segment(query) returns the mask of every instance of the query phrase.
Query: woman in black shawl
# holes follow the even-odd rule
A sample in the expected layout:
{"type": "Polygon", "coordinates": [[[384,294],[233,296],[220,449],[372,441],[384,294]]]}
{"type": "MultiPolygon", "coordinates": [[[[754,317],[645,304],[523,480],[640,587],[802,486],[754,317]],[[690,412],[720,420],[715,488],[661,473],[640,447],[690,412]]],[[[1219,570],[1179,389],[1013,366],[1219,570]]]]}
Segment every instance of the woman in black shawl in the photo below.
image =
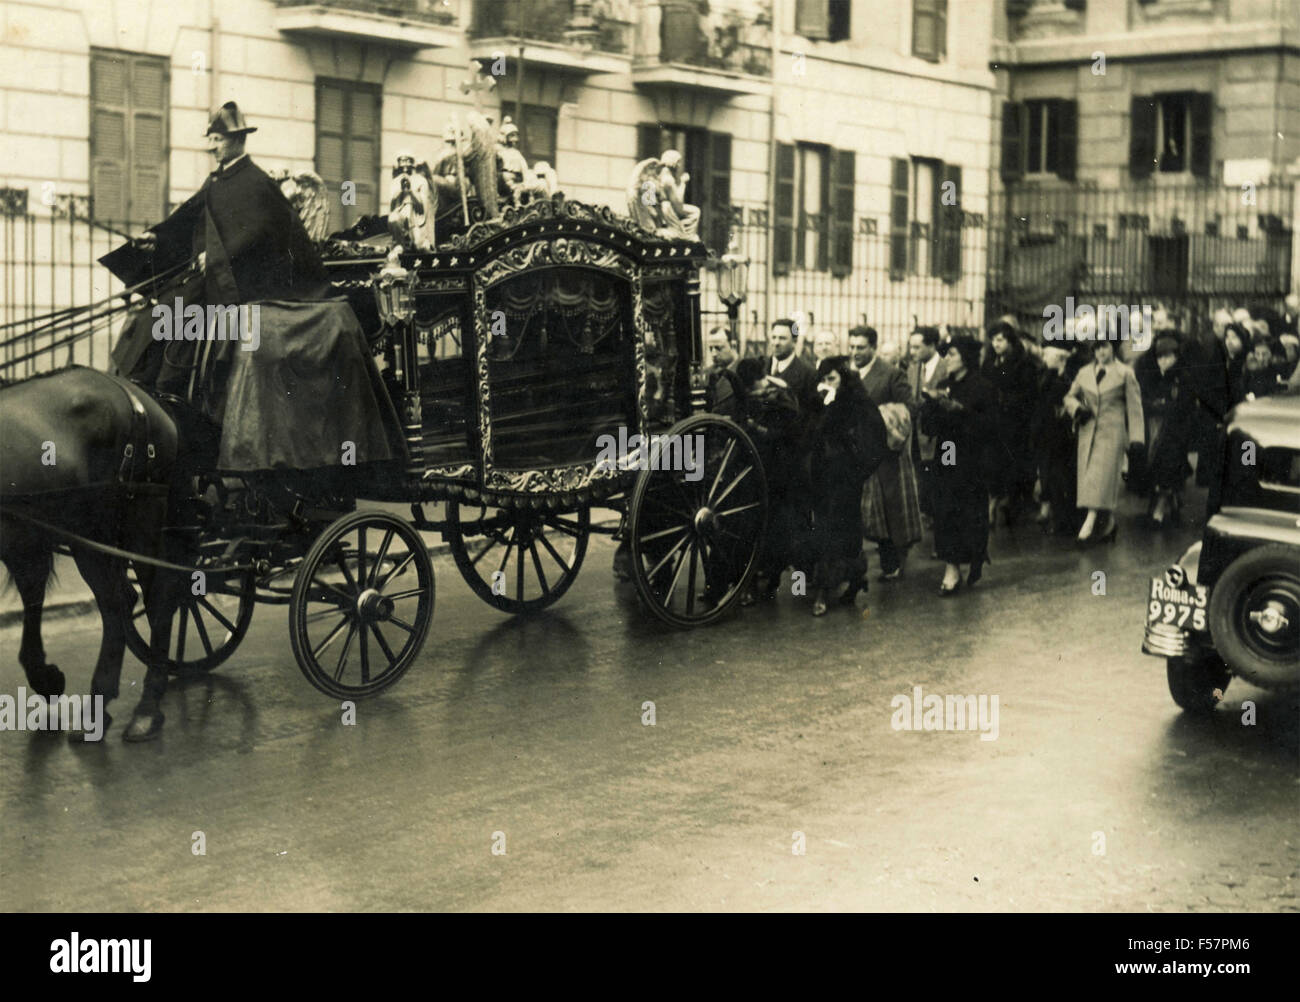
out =
{"type": "Polygon", "coordinates": [[[1155,337],[1153,347],[1134,366],[1141,391],[1148,449],[1146,466],[1147,484],[1151,494],[1147,517],[1149,524],[1157,529],[1178,520],[1185,481],[1192,471],[1188,458],[1196,412],[1194,390],[1187,368],[1182,359],[1182,338],[1175,332],[1164,331],[1155,337]]]}
{"type": "Polygon", "coordinates": [[[962,587],[961,564],[970,564],[966,584],[976,584],[988,559],[988,489],[991,446],[996,442],[995,419],[996,401],[994,392],[978,373],[980,345],[970,337],[955,337],[945,347],[944,358],[948,374],[935,391],[927,391],[920,415],[922,430],[936,439],[935,486],[935,544],[937,556],[947,564],[939,592],[946,598],[962,587]]]}
{"type": "Polygon", "coordinates": [[[810,459],[813,516],[809,550],[814,562],[813,581],[814,592],[813,615],[820,616],[827,611],[826,599],[829,592],[847,581],[849,586],[839,600],[849,606],[866,586],[867,563],[862,551],[861,500],[863,485],[887,454],[887,437],[884,421],[845,356],[823,358],[817,368],[823,404],[813,432],[810,459]]]}
{"type": "Polygon", "coordinates": [[[990,468],[991,479],[988,485],[991,497],[990,522],[1001,512],[1006,525],[1011,526],[1019,509],[1032,501],[1035,467],[1033,452],[1030,446],[1030,429],[1036,395],[1038,372],[1033,358],[1023,348],[1014,329],[1009,323],[1001,322],[990,330],[989,351],[980,369],[980,374],[994,392],[996,405],[992,416],[994,437],[989,446],[998,459],[990,468]]]}

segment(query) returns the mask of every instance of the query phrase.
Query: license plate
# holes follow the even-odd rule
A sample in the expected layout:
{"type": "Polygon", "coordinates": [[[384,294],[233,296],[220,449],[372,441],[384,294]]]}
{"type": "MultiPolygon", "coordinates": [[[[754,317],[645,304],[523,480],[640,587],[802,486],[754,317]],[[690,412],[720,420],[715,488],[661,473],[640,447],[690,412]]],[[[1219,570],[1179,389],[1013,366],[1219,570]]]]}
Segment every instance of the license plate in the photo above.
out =
{"type": "Polygon", "coordinates": [[[1207,627],[1208,588],[1203,585],[1184,584],[1181,588],[1173,588],[1164,578],[1152,578],[1148,599],[1147,625],[1165,625],[1192,632],[1205,632],[1207,627]]]}

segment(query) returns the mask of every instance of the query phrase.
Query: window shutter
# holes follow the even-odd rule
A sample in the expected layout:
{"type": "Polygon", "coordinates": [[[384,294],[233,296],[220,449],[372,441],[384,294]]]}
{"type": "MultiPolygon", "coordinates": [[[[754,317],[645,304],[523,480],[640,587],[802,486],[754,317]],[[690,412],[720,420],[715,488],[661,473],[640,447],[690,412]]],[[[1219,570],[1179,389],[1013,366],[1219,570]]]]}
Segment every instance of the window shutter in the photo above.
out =
{"type": "Polygon", "coordinates": [[[808,39],[827,39],[829,35],[829,15],[828,0],[796,0],[796,33],[808,39]]]}
{"type": "Polygon", "coordinates": [[[368,88],[357,88],[350,93],[351,104],[348,178],[356,184],[355,206],[344,206],[348,226],[363,214],[375,214],[378,210],[379,156],[379,132],[380,122],[379,95],[368,88]]]}
{"type": "Polygon", "coordinates": [[[340,200],[340,190],[346,169],[345,160],[345,93],[341,87],[318,81],[316,107],[316,151],[315,166],[326,187],[331,229],[335,230],[344,228],[343,216],[344,210],[340,200]]]}
{"type": "Polygon", "coordinates": [[[937,61],[943,58],[946,48],[946,24],[947,0],[914,0],[913,13],[913,55],[931,61],[937,61]]]}
{"type": "MultiPolygon", "coordinates": [[[[819,218],[819,225],[816,231],[816,258],[814,267],[819,271],[825,271],[829,268],[832,203],[832,172],[831,163],[834,151],[827,148],[815,151],[815,158],[819,169],[821,199],[816,213],[819,218]]],[[[795,238],[800,242],[798,249],[802,247],[803,236],[801,235],[795,238]]],[[[817,225],[810,219],[809,226],[817,225]]]]}
{"type": "Polygon", "coordinates": [[[100,220],[126,223],[128,215],[127,194],[128,162],[127,118],[128,86],[127,80],[128,66],[126,58],[105,53],[93,53],[91,61],[91,96],[90,173],[94,216],[100,220]]]}
{"type": "Polygon", "coordinates": [[[1002,123],[1001,176],[1003,183],[1011,183],[1024,177],[1024,147],[1027,135],[1027,107],[1023,102],[1003,102],[1002,123]]]}
{"type": "Polygon", "coordinates": [[[1064,180],[1074,181],[1077,175],[1078,131],[1078,105],[1076,100],[1060,100],[1058,106],[1056,143],[1057,149],[1057,175],[1064,180]]]}
{"type": "Polygon", "coordinates": [[[890,232],[890,274],[892,280],[901,280],[906,273],[908,266],[909,191],[910,169],[910,162],[903,158],[892,158],[890,232]]]}
{"type": "Polygon", "coordinates": [[[657,124],[642,123],[637,126],[637,163],[646,159],[658,157],[663,151],[656,148],[659,144],[660,129],[657,124]]]}
{"type": "Polygon", "coordinates": [[[829,220],[831,240],[831,252],[830,269],[833,276],[844,277],[850,274],[852,270],[854,208],[855,152],[850,150],[831,150],[831,168],[829,220]]]}
{"type": "Polygon", "coordinates": [[[794,185],[795,163],[795,148],[792,144],[778,143],[776,153],[775,202],[773,209],[774,222],[773,273],[778,275],[788,274],[791,268],[794,232],[795,194],[794,185]]]}
{"type": "Polygon", "coordinates": [[[940,184],[936,190],[933,216],[936,231],[932,246],[932,273],[943,278],[946,282],[955,282],[961,275],[961,234],[962,225],[961,193],[962,175],[960,166],[945,163],[940,166],[940,184]],[[945,204],[943,196],[951,183],[953,195],[953,204],[945,204]]]}
{"type": "Polygon", "coordinates": [[[1203,178],[1209,177],[1211,168],[1212,124],[1213,95],[1205,92],[1195,92],[1190,97],[1191,132],[1190,151],[1190,170],[1193,175],[1203,178]]]}
{"type": "Polygon", "coordinates": [[[134,226],[158,221],[165,217],[165,184],[167,164],[166,117],[168,76],[166,66],[161,60],[147,57],[136,57],[131,60],[131,123],[129,211],[129,222],[134,226]]]}
{"type": "Polygon", "coordinates": [[[362,215],[379,212],[379,149],[381,120],[380,95],[377,89],[367,86],[318,80],[316,112],[316,170],[326,185],[329,196],[332,227],[339,228],[350,226],[362,215]],[[342,184],[351,181],[355,186],[355,206],[342,203],[342,184]]]}
{"type": "Polygon", "coordinates": [[[1129,167],[1131,176],[1136,179],[1148,178],[1154,171],[1155,161],[1156,122],[1157,104],[1154,98],[1149,96],[1135,96],[1131,98],[1129,167]]]}
{"type": "Polygon", "coordinates": [[[527,161],[531,166],[539,160],[544,161],[558,171],[558,166],[556,162],[558,115],[557,109],[547,106],[525,105],[523,109],[523,116],[526,124],[527,144],[523,151],[527,161]]]}
{"type": "Polygon", "coordinates": [[[721,254],[727,250],[730,232],[731,135],[727,133],[707,132],[709,164],[706,194],[710,219],[710,232],[706,237],[707,245],[721,254]]]}

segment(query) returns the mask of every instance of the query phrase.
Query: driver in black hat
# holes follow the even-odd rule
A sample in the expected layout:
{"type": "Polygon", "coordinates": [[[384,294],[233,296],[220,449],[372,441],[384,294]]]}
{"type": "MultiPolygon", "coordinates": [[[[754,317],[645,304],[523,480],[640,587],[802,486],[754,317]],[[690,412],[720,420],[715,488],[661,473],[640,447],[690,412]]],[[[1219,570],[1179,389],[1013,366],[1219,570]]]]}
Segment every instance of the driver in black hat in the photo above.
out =
{"type": "MultiPolygon", "coordinates": [[[[267,300],[320,300],[328,295],[329,285],[322,261],[296,212],[279,187],[245,152],[246,136],[257,129],[248,125],[235,102],[227,102],[213,115],[206,133],[217,167],[198,192],[177,209],[165,223],[150,229],[136,243],[151,251],[160,244],[156,230],[164,230],[171,245],[187,240],[189,255],[196,259],[202,274],[188,278],[178,290],[159,295],[159,301],[169,307],[177,294],[185,305],[241,305],[267,300]]],[[[152,340],[153,317],[144,310],[113,353],[120,372],[161,392],[186,395],[198,342],[152,340]]]]}

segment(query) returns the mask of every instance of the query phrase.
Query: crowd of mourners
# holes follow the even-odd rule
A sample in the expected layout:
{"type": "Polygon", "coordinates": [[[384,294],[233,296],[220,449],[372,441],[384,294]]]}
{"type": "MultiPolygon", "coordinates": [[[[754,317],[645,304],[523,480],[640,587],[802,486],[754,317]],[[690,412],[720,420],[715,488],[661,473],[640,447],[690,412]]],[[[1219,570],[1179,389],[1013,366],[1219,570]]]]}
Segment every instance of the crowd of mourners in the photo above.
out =
{"type": "Polygon", "coordinates": [[[769,356],[740,358],[726,328],[715,328],[708,337],[710,409],[744,425],[762,455],[770,494],[769,523],[753,585],[740,601],[746,606],[774,598],[785,570],[801,571],[814,615],[823,615],[832,601],[851,606],[867,588],[869,543],[878,555],[880,582],[899,579],[909,551],[932,530],[932,557],[945,564],[938,591],[945,598],[979,582],[989,561],[989,534],[1033,519],[1045,532],[1071,536],[1082,546],[1115,540],[1120,493],[1126,489],[1148,498],[1143,524],[1153,529],[1179,523],[1188,478],[1205,487],[1213,474],[1212,445],[1226,412],[1244,400],[1300,390],[1297,297],[1289,297],[1284,311],[1258,306],[1219,310],[1202,329],[1180,330],[1161,309],[1148,329],[1125,338],[1111,315],[1099,330],[1090,316],[1068,326],[1063,339],[1046,340],[1005,317],[989,327],[983,339],[920,325],[909,336],[905,361],[882,351],[877,331],[865,325],[849,330],[845,354],[830,331],[819,331],[801,351],[796,322],[779,319],[769,331],[769,356]]]}

